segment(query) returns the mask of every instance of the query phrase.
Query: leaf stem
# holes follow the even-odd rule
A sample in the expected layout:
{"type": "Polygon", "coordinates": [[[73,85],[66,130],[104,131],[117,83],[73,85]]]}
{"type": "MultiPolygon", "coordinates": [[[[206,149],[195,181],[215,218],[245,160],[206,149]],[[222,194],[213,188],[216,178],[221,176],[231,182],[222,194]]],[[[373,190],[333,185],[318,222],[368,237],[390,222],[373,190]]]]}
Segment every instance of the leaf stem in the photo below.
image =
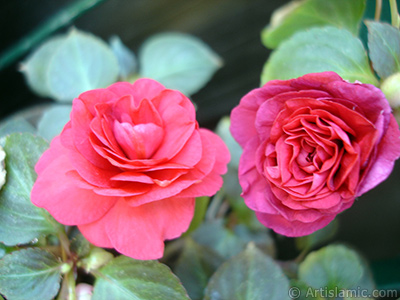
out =
{"type": "Polygon", "coordinates": [[[390,2],[391,20],[393,28],[394,27],[399,28],[400,24],[400,19],[397,6],[397,0],[389,0],[390,2]]]}
{"type": "Polygon", "coordinates": [[[310,250],[310,246],[309,248],[308,246],[304,248],[300,253],[294,260],[294,261],[296,264],[300,264],[302,262],[309,252],[310,250]]]}
{"type": "Polygon", "coordinates": [[[230,207],[230,205],[228,201],[223,201],[220,206],[220,207],[216,216],[218,218],[223,218],[228,211],[229,211],[230,207]]]}
{"type": "Polygon", "coordinates": [[[376,0],[375,13],[374,19],[375,21],[379,21],[381,16],[382,6],[382,0],[376,0]]]}
{"type": "Polygon", "coordinates": [[[14,45],[4,51],[0,57],[0,70],[8,66],[17,60],[29,50],[55,31],[70,23],[72,21],[88,10],[105,0],[78,0],[62,9],[26,36],[21,39],[14,45]]]}
{"type": "Polygon", "coordinates": [[[223,201],[224,197],[223,192],[219,191],[212,199],[211,203],[208,209],[206,214],[206,218],[207,220],[211,220],[216,219],[219,209],[223,201]]]}
{"type": "Polygon", "coordinates": [[[58,233],[58,237],[60,241],[61,247],[61,256],[63,261],[66,262],[69,258],[71,254],[70,251],[70,243],[65,231],[59,231],[58,233]]]}

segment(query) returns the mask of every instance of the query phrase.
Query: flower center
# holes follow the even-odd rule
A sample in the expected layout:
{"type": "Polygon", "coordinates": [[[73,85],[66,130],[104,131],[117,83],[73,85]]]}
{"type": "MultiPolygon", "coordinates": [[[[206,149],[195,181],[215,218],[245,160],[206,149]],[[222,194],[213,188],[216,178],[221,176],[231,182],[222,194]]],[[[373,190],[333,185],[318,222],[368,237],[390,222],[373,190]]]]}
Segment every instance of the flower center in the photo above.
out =
{"type": "Polygon", "coordinates": [[[164,130],[159,126],[158,126],[153,123],[147,123],[135,125],[125,122],[120,123],[116,119],[114,122],[114,133],[117,141],[127,157],[130,159],[143,159],[150,158],[156,151],[159,147],[163,139],[164,130]]]}
{"type": "Polygon", "coordinates": [[[312,162],[316,152],[315,149],[313,152],[309,153],[308,154],[306,158],[306,161],[310,163],[312,162]]]}

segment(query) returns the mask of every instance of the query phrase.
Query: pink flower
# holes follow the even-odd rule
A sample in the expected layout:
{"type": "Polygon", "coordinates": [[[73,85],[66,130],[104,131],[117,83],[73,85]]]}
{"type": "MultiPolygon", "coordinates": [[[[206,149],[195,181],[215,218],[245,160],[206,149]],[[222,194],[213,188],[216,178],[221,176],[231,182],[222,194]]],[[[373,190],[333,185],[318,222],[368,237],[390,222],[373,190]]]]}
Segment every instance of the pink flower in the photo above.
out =
{"type": "Polygon", "coordinates": [[[36,166],[38,177],[31,194],[33,204],[48,210],[56,220],[65,225],[77,225],[84,236],[96,246],[109,248],[113,247],[122,254],[138,259],[157,259],[163,256],[164,240],[178,237],[188,228],[194,213],[195,197],[214,195],[222,185],[221,174],[225,173],[230,154],[220,138],[208,130],[199,128],[195,118],[194,107],[188,98],[178,91],[166,89],[160,84],[150,79],[141,79],[133,83],[116,83],[105,89],[96,89],[84,93],[74,100],[71,118],[60,135],[53,140],[49,149],[42,156],[36,166]]]}
{"type": "Polygon", "coordinates": [[[306,75],[296,79],[282,81],[278,80],[272,81],[244,96],[239,105],[231,113],[231,132],[240,145],[244,148],[239,167],[239,180],[243,190],[242,196],[261,222],[278,233],[288,236],[300,236],[309,234],[325,226],[334,219],[336,215],[352,205],[355,198],[373,188],[388,177],[394,165],[394,161],[400,156],[400,131],[382,91],[372,85],[346,82],[332,71],[306,75]]]}

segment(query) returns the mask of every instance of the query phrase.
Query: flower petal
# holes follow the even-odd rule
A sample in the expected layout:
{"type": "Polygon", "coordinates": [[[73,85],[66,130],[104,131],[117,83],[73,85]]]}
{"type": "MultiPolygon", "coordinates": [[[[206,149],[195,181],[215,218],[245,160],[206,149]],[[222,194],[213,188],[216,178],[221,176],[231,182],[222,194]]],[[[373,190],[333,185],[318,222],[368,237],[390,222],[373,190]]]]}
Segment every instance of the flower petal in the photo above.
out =
{"type": "MultiPolygon", "coordinates": [[[[130,197],[126,199],[131,206],[136,206],[166,198],[173,197],[180,197],[181,192],[194,184],[204,179],[213,170],[217,155],[215,147],[209,139],[207,135],[195,131],[194,135],[200,134],[201,142],[201,150],[202,156],[200,161],[192,168],[179,177],[179,179],[171,182],[167,186],[152,185],[151,190],[144,194],[130,197]]],[[[220,186],[218,181],[214,184],[210,185],[210,190],[215,190],[217,186],[220,186]]],[[[199,149],[193,151],[199,151],[199,149]]]]}
{"type": "Polygon", "coordinates": [[[241,157],[239,165],[239,181],[243,191],[242,196],[244,199],[247,206],[256,211],[275,214],[277,211],[273,206],[269,200],[271,197],[275,197],[270,188],[270,184],[263,176],[259,174],[255,165],[255,153],[256,145],[258,145],[258,137],[254,137],[246,146],[241,157]]]}
{"type": "Polygon", "coordinates": [[[126,82],[118,82],[111,85],[106,89],[112,92],[120,98],[120,97],[128,95],[132,95],[137,106],[141,100],[145,98],[150,100],[157,96],[161,91],[165,90],[165,87],[156,81],[151,79],[142,78],[137,80],[133,84],[126,82]]]}
{"type": "Polygon", "coordinates": [[[223,182],[221,175],[227,173],[227,165],[230,159],[230,154],[228,149],[219,136],[208,130],[204,129],[199,129],[203,139],[205,138],[209,140],[209,144],[208,149],[211,147],[215,147],[215,153],[216,157],[214,165],[212,171],[202,179],[196,182],[188,188],[183,191],[178,195],[181,197],[190,197],[211,196],[215,194],[222,186],[223,182]]]}
{"type": "MultiPolygon", "coordinates": [[[[104,88],[106,89],[96,89],[85,92],[79,95],[78,99],[82,101],[85,105],[85,106],[89,111],[92,115],[95,115],[95,106],[100,104],[103,103],[112,102],[116,100],[118,98],[116,94],[112,92],[109,88],[104,88]]],[[[72,112],[71,115],[72,117],[72,112]]]]}
{"type": "Polygon", "coordinates": [[[125,201],[120,200],[101,222],[105,222],[105,226],[107,234],[114,248],[121,253],[134,258],[143,260],[158,259],[163,256],[164,244],[164,240],[176,238],[188,229],[194,213],[194,206],[195,202],[194,198],[170,198],[137,207],[131,207],[125,201]]]}
{"type": "Polygon", "coordinates": [[[382,139],[378,147],[375,160],[371,167],[368,171],[367,175],[363,178],[361,183],[357,192],[357,196],[359,196],[373,188],[386,179],[390,174],[393,169],[395,160],[397,160],[400,156],[400,133],[399,126],[393,115],[391,115],[390,122],[385,134],[382,139]]]}
{"type": "Polygon", "coordinates": [[[67,155],[60,153],[58,158],[54,159],[39,175],[33,187],[31,194],[31,201],[37,206],[42,207],[49,211],[54,218],[61,223],[67,225],[73,225],[90,223],[102,217],[117,201],[117,197],[106,197],[95,194],[92,190],[79,187],[79,183],[76,181],[76,177],[67,176],[67,172],[74,170],[67,155]]]}
{"type": "Polygon", "coordinates": [[[260,88],[253,90],[242,98],[239,105],[231,111],[231,122],[230,131],[237,142],[243,147],[250,139],[258,134],[256,128],[256,123],[255,123],[257,112],[260,106],[271,98],[280,93],[286,93],[284,92],[294,91],[287,81],[276,80],[268,82],[267,84],[260,88]]]}
{"type": "Polygon", "coordinates": [[[107,248],[113,248],[113,245],[110,240],[107,234],[105,226],[106,225],[105,218],[103,217],[98,220],[91,223],[86,224],[78,225],[78,227],[80,231],[89,242],[98,247],[107,248]]]}
{"type": "Polygon", "coordinates": [[[291,237],[297,237],[311,234],[317,230],[322,228],[329,224],[335,217],[335,214],[321,217],[320,219],[311,223],[305,223],[298,221],[289,221],[283,217],[279,215],[274,215],[256,212],[256,216],[259,221],[267,227],[273,229],[276,233],[291,237]]]}
{"type": "MultiPolygon", "coordinates": [[[[73,104],[71,115],[71,137],[73,141],[73,144],[82,156],[92,164],[103,169],[112,168],[108,161],[102,157],[94,150],[90,141],[90,137],[92,133],[90,126],[93,116],[89,110],[81,99],[74,99],[73,104]]],[[[63,131],[61,135],[65,135],[67,131],[63,131]]]]}
{"type": "Polygon", "coordinates": [[[162,143],[152,158],[155,159],[165,158],[170,159],[179,153],[185,145],[188,140],[192,135],[197,125],[195,118],[194,106],[186,96],[178,92],[170,90],[165,90],[153,101],[164,123],[164,138],[162,143]]]}

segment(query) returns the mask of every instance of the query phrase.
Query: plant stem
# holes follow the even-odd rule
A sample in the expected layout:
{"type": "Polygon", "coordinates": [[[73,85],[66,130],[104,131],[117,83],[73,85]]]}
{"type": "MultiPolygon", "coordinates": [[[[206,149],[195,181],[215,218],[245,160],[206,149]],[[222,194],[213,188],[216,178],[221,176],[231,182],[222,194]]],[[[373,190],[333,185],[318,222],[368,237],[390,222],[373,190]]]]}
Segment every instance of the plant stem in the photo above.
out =
{"type": "Polygon", "coordinates": [[[374,19],[375,21],[379,21],[381,16],[382,6],[382,0],[376,0],[375,14],[374,19]]]}
{"type": "Polygon", "coordinates": [[[300,264],[304,259],[308,253],[309,253],[310,249],[309,247],[305,247],[300,253],[294,260],[295,263],[300,264]]]}
{"type": "Polygon", "coordinates": [[[392,26],[398,28],[399,28],[400,24],[400,19],[397,6],[397,0],[389,0],[390,2],[390,6],[391,16],[392,26]]]}
{"type": "Polygon", "coordinates": [[[217,218],[217,215],[220,207],[223,201],[224,197],[223,193],[220,190],[212,199],[211,203],[206,213],[206,219],[208,220],[212,220],[217,218]]]}
{"type": "Polygon", "coordinates": [[[230,207],[230,205],[228,201],[223,201],[221,204],[216,217],[219,218],[223,218],[228,211],[230,207]]]}
{"type": "Polygon", "coordinates": [[[70,23],[72,21],[88,10],[105,0],[78,0],[67,6],[47,20],[47,21],[40,25],[29,34],[20,40],[15,44],[3,52],[0,58],[0,70],[8,66],[17,60],[29,50],[55,31],[70,23]]]}
{"type": "Polygon", "coordinates": [[[52,246],[53,245],[49,246],[45,246],[39,247],[53,254],[58,257],[62,256],[62,251],[60,246],[55,246],[57,245],[52,246]]]}
{"type": "Polygon", "coordinates": [[[76,300],[76,290],[75,292],[76,285],[74,276],[74,272],[73,267],[68,273],[64,275],[64,279],[63,280],[61,289],[57,298],[57,300],[76,300]]]}
{"type": "Polygon", "coordinates": [[[69,258],[71,253],[70,252],[70,243],[65,231],[59,231],[58,234],[61,246],[61,256],[63,261],[66,262],[69,258]]]}

